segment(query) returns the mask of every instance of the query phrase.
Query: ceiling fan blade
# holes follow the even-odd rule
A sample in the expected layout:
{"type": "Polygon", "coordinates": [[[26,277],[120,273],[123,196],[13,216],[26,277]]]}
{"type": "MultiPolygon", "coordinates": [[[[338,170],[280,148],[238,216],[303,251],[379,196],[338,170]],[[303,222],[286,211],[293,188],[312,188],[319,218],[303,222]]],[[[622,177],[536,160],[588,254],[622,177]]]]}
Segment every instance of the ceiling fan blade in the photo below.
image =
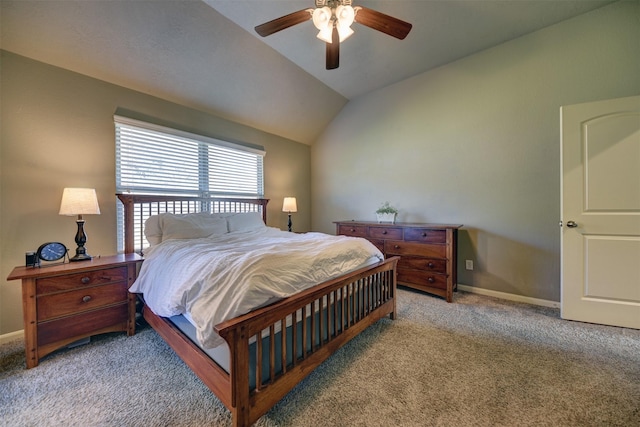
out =
{"type": "Polygon", "coordinates": [[[326,69],[328,70],[335,69],[339,67],[339,56],[340,48],[339,35],[338,30],[334,26],[332,34],[332,43],[326,43],[326,69]]]}
{"type": "Polygon", "coordinates": [[[354,20],[361,24],[399,39],[404,39],[408,34],[412,28],[412,24],[406,22],[382,13],[365,7],[358,7],[354,20]]]}
{"type": "Polygon", "coordinates": [[[312,9],[304,9],[281,17],[262,24],[255,27],[255,30],[260,36],[265,37],[275,33],[306,21],[312,19],[312,9]]]}

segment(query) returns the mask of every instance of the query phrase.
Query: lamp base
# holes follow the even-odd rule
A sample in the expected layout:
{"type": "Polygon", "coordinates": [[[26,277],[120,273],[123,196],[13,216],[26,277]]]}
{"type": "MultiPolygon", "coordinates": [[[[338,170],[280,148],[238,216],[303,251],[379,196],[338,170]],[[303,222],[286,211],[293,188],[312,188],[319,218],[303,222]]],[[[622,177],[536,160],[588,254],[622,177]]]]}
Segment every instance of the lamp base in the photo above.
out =
{"type": "Polygon", "coordinates": [[[84,231],[84,220],[82,220],[80,214],[77,222],[77,233],[75,237],[75,241],[77,245],[76,251],[76,255],[74,257],[70,257],[69,262],[83,261],[88,261],[92,259],[92,256],[88,255],[84,246],[87,240],[86,235],[84,231]]]}

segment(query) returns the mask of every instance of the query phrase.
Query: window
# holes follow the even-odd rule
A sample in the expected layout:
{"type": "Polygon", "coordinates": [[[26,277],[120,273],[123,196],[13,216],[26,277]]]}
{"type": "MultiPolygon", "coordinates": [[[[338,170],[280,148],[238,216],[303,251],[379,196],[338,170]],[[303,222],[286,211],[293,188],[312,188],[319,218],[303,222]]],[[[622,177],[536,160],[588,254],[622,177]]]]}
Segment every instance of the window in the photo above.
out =
{"type": "MultiPolygon", "coordinates": [[[[266,153],[260,148],[254,148],[123,117],[115,115],[116,155],[116,191],[122,193],[160,194],[227,197],[264,197],[263,175],[263,157],[266,153]]],[[[123,207],[118,203],[117,217],[118,231],[118,250],[123,251],[123,207]]]]}

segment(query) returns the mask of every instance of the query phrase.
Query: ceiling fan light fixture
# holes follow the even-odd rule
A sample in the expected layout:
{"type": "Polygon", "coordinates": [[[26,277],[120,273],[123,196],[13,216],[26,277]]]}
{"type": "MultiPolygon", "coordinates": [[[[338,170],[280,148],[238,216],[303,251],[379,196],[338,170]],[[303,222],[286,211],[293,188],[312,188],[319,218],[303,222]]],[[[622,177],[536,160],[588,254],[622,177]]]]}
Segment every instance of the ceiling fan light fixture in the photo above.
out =
{"type": "Polygon", "coordinates": [[[321,29],[317,35],[317,38],[327,43],[332,43],[332,26],[328,26],[322,29],[321,29]]]}
{"type": "Polygon", "coordinates": [[[353,33],[354,35],[354,30],[348,27],[338,26],[339,41],[342,42],[352,35],[353,33]]]}
{"type": "Polygon", "coordinates": [[[335,11],[335,14],[339,25],[349,27],[353,24],[355,16],[355,11],[352,6],[338,5],[335,11]]]}
{"type": "Polygon", "coordinates": [[[333,14],[330,8],[326,6],[320,8],[316,8],[313,12],[312,17],[313,23],[316,28],[321,31],[332,26],[332,16],[333,14]]]}
{"type": "Polygon", "coordinates": [[[336,21],[336,25],[338,30],[340,42],[342,42],[352,35],[354,32],[354,30],[350,28],[354,21],[355,13],[354,8],[350,6],[340,5],[335,10],[336,21]]]}

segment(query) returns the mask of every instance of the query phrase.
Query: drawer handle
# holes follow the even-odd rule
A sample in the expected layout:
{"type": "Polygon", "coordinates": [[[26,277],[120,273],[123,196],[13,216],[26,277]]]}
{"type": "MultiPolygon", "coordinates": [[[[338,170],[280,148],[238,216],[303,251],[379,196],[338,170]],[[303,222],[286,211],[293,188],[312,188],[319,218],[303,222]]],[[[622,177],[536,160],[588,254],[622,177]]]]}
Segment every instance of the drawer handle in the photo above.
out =
{"type": "Polygon", "coordinates": [[[385,230],[381,233],[384,235],[388,234],[387,233],[387,230],[385,230]]]}
{"type": "Polygon", "coordinates": [[[394,249],[398,249],[401,247],[398,245],[394,245],[394,249]]]}
{"type": "Polygon", "coordinates": [[[422,237],[426,237],[427,235],[426,231],[425,233],[424,231],[422,234],[422,237]]]}
{"type": "Polygon", "coordinates": [[[432,268],[430,269],[434,268],[435,265],[431,262],[430,262],[427,264],[428,268],[432,268]]]}
{"type": "Polygon", "coordinates": [[[86,303],[90,301],[92,299],[91,296],[87,295],[88,296],[84,296],[82,299],[83,302],[86,303]]]}
{"type": "Polygon", "coordinates": [[[430,283],[434,283],[435,281],[436,280],[432,277],[430,277],[426,280],[430,283]]]}
{"type": "Polygon", "coordinates": [[[353,228],[349,231],[354,232],[355,232],[355,228],[354,230],[353,228]]]}
{"type": "Polygon", "coordinates": [[[81,280],[82,284],[88,284],[90,281],[91,280],[90,277],[86,276],[84,278],[83,276],[81,280]]]}

